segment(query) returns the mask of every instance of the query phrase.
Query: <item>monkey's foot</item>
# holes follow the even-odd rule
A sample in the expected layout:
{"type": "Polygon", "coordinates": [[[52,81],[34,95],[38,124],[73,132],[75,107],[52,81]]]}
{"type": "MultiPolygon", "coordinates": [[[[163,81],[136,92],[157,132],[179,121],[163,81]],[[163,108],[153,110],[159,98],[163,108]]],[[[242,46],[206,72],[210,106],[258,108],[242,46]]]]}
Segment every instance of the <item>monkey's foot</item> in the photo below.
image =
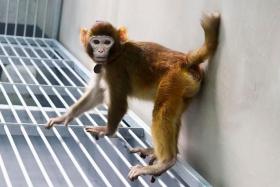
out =
{"type": "Polygon", "coordinates": [[[149,165],[151,165],[155,162],[156,158],[155,153],[154,155],[154,150],[153,148],[149,148],[135,147],[137,148],[133,148],[129,149],[130,153],[139,153],[140,157],[144,158],[144,159],[148,156],[150,158],[149,165]]]}
{"type": "MultiPolygon", "coordinates": [[[[176,158],[174,158],[168,161],[160,162],[154,165],[145,166],[139,165],[133,166],[130,171],[128,175],[128,178],[133,181],[134,180],[138,178],[138,176],[145,175],[159,176],[173,166],[176,162],[176,158]]],[[[154,179],[153,176],[151,182],[154,182],[154,179]]]]}
{"type": "Polygon", "coordinates": [[[105,126],[98,126],[94,127],[86,127],[85,130],[93,135],[97,141],[100,137],[105,137],[103,136],[108,135],[107,127],[105,126]]]}

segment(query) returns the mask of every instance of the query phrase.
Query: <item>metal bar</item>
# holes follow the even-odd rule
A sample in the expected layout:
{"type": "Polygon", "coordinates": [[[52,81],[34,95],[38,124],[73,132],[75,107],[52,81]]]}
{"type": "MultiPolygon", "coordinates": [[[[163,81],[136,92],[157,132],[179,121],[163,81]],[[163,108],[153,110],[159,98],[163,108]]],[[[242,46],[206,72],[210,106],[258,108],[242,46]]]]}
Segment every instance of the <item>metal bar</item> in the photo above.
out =
{"type": "Polygon", "coordinates": [[[37,20],[38,12],[38,8],[39,0],[36,0],[36,4],[35,15],[34,19],[33,32],[33,37],[37,36],[36,35],[36,28],[37,20]]]}
{"type": "Polygon", "coordinates": [[[73,89],[71,88],[80,89],[85,89],[84,87],[74,86],[70,86],[62,85],[64,86],[60,85],[47,85],[39,84],[35,84],[25,83],[27,84],[21,83],[12,83],[6,82],[2,84],[4,84],[13,85],[11,84],[15,85],[24,86],[26,85],[29,86],[37,86],[49,88],[68,88],[73,89]]]}
{"type": "Polygon", "coordinates": [[[25,14],[24,28],[24,32],[23,36],[26,36],[27,26],[27,20],[29,9],[29,0],[26,1],[25,14]]]}
{"type": "Polygon", "coordinates": [[[62,0],[58,0],[57,2],[59,3],[55,6],[54,15],[55,15],[53,19],[52,34],[52,36],[51,34],[52,38],[58,38],[58,34],[59,28],[60,18],[62,6],[62,0]]]}
{"type": "Polygon", "coordinates": [[[48,0],[45,0],[45,4],[44,15],[43,30],[42,33],[42,37],[40,38],[44,38],[46,25],[47,15],[48,4],[48,0]]]}
{"type": "Polygon", "coordinates": [[[10,0],[7,0],[6,14],[5,28],[5,30],[4,34],[7,35],[8,25],[9,9],[10,0]]]}
{"type": "MultiPolygon", "coordinates": [[[[28,106],[29,110],[32,111],[37,111],[42,109],[37,106],[28,106]]],[[[47,112],[53,112],[54,110],[53,108],[49,107],[43,107],[43,110],[47,112]]],[[[17,110],[24,110],[24,107],[19,105],[14,105],[14,108],[17,110]]],[[[10,107],[9,106],[2,104],[0,104],[0,108],[3,109],[8,109],[9,111],[10,107]]],[[[58,108],[57,110],[61,113],[63,113],[67,111],[67,109],[63,108],[58,108]]],[[[0,83],[3,85],[6,85],[4,84],[0,83]]],[[[94,112],[91,113],[94,114],[94,112]]]]}
{"type": "MultiPolygon", "coordinates": [[[[16,36],[7,36],[3,37],[2,35],[2,38],[7,38],[5,39],[9,38],[13,38],[18,39],[18,37],[16,36]]],[[[16,44],[11,44],[9,45],[17,47],[20,45],[16,44]]],[[[32,38],[24,37],[27,39],[31,39],[38,40],[37,38],[32,38]]],[[[39,49],[39,47],[35,46],[31,46],[35,49],[39,49]]],[[[41,46],[41,48],[45,49],[49,49],[50,48],[41,46]]],[[[7,46],[7,44],[6,43],[2,43],[3,46],[7,46]]],[[[22,48],[26,48],[28,47],[24,47],[22,48]]]]}
{"type": "Polygon", "coordinates": [[[1,154],[0,155],[0,167],[4,177],[7,187],[12,187],[11,181],[8,175],[7,170],[6,168],[3,160],[1,154]]]}
{"type": "Polygon", "coordinates": [[[14,35],[15,36],[17,32],[18,19],[19,9],[19,0],[17,0],[16,5],[16,15],[15,22],[14,35]]]}

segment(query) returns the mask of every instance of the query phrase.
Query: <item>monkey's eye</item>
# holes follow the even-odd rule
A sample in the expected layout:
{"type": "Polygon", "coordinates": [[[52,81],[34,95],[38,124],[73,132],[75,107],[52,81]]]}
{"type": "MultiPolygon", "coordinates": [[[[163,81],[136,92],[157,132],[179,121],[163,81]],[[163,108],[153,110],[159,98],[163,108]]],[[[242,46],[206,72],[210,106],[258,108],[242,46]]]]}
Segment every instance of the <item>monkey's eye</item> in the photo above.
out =
{"type": "Polygon", "coordinates": [[[104,44],[108,45],[112,43],[111,42],[110,40],[106,40],[105,39],[104,44]]]}
{"type": "Polygon", "coordinates": [[[93,40],[94,45],[95,44],[99,44],[101,42],[98,40],[93,40]]]}

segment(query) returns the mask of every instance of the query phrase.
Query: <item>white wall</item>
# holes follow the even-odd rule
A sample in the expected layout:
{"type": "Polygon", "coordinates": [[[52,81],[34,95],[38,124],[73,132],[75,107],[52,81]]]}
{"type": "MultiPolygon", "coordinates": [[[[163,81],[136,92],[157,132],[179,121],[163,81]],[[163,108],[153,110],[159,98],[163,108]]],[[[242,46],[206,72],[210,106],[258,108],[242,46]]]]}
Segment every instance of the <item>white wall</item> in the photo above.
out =
{"type": "MultiPolygon", "coordinates": [[[[180,0],[169,1],[165,0],[137,0],[133,1],[127,0],[86,0],[82,1],[68,0],[64,2],[61,27],[60,39],[66,47],[80,59],[90,69],[93,64],[84,53],[79,41],[79,27],[91,27],[95,20],[106,19],[117,25],[127,25],[130,38],[138,40],[154,41],[180,51],[186,51],[199,46],[203,40],[203,34],[199,24],[201,12],[205,10],[217,10],[221,12],[222,18],[220,41],[220,45],[216,54],[209,65],[204,84],[199,94],[183,117],[184,121],[180,142],[181,152],[203,176],[215,186],[237,187],[246,187],[253,186],[258,187],[270,186],[268,187],[280,186],[280,119],[280,61],[280,1],[276,0],[230,0],[226,1],[180,0]]],[[[150,122],[151,118],[152,104],[135,101],[130,105],[146,122],[150,122]]]]}

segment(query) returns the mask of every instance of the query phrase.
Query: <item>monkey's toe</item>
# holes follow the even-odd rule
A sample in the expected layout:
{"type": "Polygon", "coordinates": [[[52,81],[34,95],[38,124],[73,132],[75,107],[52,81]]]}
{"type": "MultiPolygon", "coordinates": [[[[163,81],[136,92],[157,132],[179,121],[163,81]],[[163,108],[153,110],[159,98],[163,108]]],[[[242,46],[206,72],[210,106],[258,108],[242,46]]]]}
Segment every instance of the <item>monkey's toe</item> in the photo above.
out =
{"type": "Polygon", "coordinates": [[[153,165],[154,163],[157,159],[155,155],[153,154],[149,156],[151,157],[150,158],[149,165],[153,165]]]}
{"type": "Polygon", "coordinates": [[[136,165],[132,167],[128,175],[128,178],[132,181],[136,180],[138,177],[139,176],[143,174],[144,174],[144,166],[140,165],[136,165]]]}
{"type": "Polygon", "coordinates": [[[86,127],[85,130],[91,134],[91,135],[95,137],[96,141],[97,140],[102,137],[104,137],[107,133],[107,128],[105,127],[86,127]]]}
{"type": "Polygon", "coordinates": [[[129,150],[131,154],[132,153],[139,153],[142,158],[146,158],[146,156],[148,156],[152,155],[154,151],[153,148],[147,148],[135,147],[137,148],[132,148],[129,150]]]}

